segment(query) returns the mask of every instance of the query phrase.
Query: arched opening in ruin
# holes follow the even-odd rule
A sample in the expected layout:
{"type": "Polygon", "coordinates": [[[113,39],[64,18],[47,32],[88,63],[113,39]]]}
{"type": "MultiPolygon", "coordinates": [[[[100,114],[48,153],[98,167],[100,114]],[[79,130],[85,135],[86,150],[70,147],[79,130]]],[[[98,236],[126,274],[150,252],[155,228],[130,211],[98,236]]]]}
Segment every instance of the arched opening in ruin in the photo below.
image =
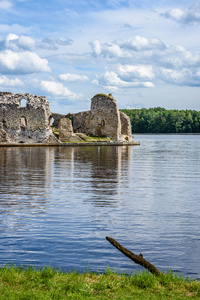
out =
{"type": "Polygon", "coordinates": [[[101,122],[101,126],[104,127],[105,125],[105,120],[102,120],[101,122]]]}
{"type": "Polygon", "coordinates": [[[6,122],[3,118],[2,122],[3,124],[3,128],[4,130],[7,129],[6,122]]]}
{"type": "Polygon", "coordinates": [[[26,107],[27,105],[27,100],[26,99],[22,99],[21,102],[21,107],[26,107]]]}
{"type": "Polygon", "coordinates": [[[50,126],[54,126],[54,119],[51,115],[49,118],[49,124],[50,126]]]}
{"type": "Polygon", "coordinates": [[[27,126],[27,121],[25,117],[22,117],[21,120],[21,127],[23,128],[27,126]]]}
{"type": "Polygon", "coordinates": [[[72,126],[73,128],[74,122],[74,117],[72,115],[68,118],[71,120],[72,126]]]}

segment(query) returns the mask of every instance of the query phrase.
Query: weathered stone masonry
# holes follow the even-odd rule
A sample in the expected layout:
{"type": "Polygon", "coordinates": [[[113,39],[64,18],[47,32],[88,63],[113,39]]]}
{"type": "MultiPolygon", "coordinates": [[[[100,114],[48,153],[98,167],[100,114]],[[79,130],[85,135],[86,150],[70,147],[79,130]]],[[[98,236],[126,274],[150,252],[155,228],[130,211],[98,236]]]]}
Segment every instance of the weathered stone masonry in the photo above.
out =
{"type": "Polygon", "coordinates": [[[55,137],[50,126],[52,114],[49,108],[49,103],[46,98],[28,94],[14,94],[7,92],[0,92],[0,143],[58,143],[58,141],[55,137]],[[21,106],[22,99],[26,99],[26,107],[21,106]]]}
{"type": "Polygon", "coordinates": [[[130,118],[122,112],[119,111],[116,101],[111,94],[107,95],[103,94],[98,94],[93,97],[91,103],[91,110],[74,114],[63,115],[52,113],[49,108],[49,103],[45,97],[41,97],[29,94],[14,94],[7,92],[0,92],[0,143],[24,143],[28,144],[35,143],[51,143],[55,144],[63,142],[81,141],[85,139],[84,133],[86,135],[98,137],[107,137],[109,141],[122,142],[132,142],[132,135],[130,118]],[[52,131],[51,122],[52,117],[54,120],[54,127],[57,127],[60,141],[55,137],[52,131]],[[25,106],[22,105],[24,101],[27,102],[25,106]]]}
{"type": "Polygon", "coordinates": [[[131,127],[130,118],[122,112],[119,111],[116,101],[111,94],[107,95],[103,94],[97,94],[92,98],[91,105],[91,111],[81,112],[77,114],[73,114],[73,128],[75,133],[80,132],[91,135],[96,136],[105,136],[110,138],[118,142],[126,142],[124,141],[131,142],[132,140],[132,132],[131,127]]]}

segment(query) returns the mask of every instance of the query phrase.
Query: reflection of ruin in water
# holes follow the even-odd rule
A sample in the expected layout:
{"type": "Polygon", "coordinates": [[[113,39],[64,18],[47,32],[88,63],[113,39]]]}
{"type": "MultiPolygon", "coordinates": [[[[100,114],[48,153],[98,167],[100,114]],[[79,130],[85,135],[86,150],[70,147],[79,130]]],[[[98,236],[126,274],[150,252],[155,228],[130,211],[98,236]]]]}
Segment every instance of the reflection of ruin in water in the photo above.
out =
{"type": "Polygon", "coordinates": [[[35,148],[28,147],[24,148],[4,147],[0,149],[0,180],[1,184],[0,191],[0,196],[1,204],[4,208],[15,211],[22,208],[27,207],[32,210],[36,208],[44,210],[49,196],[49,191],[48,191],[51,172],[51,165],[54,149],[49,147],[39,148],[35,148]]]}
{"type": "MultiPolygon", "coordinates": [[[[61,181],[67,196],[69,195],[69,191],[73,190],[73,194],[77,194],[78,197],[83,197],[83,202],[89,202],[97,206],[114,205],[118,202],[115,194],[119,194],[123,175],[128,173],[132,152],[132,146],[127,146],[117,147],[109,146],[87,147],[54,147],[56,148],[46,147],[42,148],[38,147],[28,147],[24,148],[10,147],[0,148],[0,198],[3,209],[14,211],[26,208],[31,210],[36,209],[45,209],[46,203],[51,197],[50,192],[51,188],[55,189],[60,188],[61,181]]],[[[65,201],[70,200],[68,196],[65,201]]]]}
{"type": "Polygon", "coordinates": [[[132,153],[132,147],[130,146],[115,147],[111,146],[103,146],[91,147],[82,147],[56,148],[54,162],[57,165],[55,169],[59,169],[59,177],[65,180],[66,184],[68,183],[69,189],[71,184],[73,184],[73,192],[82,193],[84,194],[83,202],[89,202],[97,206],[115,205],[117,203],[116,194],[120,194],[121,181],[122,177],[129,171],[132,153]]]}
{"type": "Polygon", "coordinates": [[[93,203],[97,206],[114,205],[117,203],[117,199],[116,194],[120,194],[121,180],[123,175],[129,168],[129,163],[131,159],[132,147],[126,146],[122,147],[98,147],[97,159],[93,159],[93,166],[91,175],[92,179],[91,183],[93,188],[93,199],[87,200],[93,203]]]}

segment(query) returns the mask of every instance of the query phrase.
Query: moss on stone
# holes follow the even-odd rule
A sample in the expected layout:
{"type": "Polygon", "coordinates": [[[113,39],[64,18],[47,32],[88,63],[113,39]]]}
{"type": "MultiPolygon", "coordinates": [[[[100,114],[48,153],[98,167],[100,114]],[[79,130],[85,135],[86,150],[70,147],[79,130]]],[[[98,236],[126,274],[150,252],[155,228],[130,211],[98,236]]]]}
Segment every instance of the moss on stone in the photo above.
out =
{"type": "Polygon", "coordinates": [[[107,97],[113,99],[112,94],[111,96],[103,93],[98,93],[100,94],[97,94],[93,97],[100,96],[107,97]]]}
{"type": "Polygon", "coordinates": [[[98,96],[102,96],[109,97],[107,94],[101,93],[99,93],[94,96],[94,97],[98,96]]]}

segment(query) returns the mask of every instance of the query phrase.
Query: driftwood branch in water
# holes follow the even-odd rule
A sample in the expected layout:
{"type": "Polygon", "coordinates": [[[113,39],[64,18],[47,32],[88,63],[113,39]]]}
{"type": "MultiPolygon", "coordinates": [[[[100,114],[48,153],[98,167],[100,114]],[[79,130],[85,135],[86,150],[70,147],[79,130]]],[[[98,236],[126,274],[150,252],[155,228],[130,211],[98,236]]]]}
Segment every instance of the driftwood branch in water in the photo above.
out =
{"type": "Polygon", "coordinates": [[[139,256],[134,254],[134,253],[125,248],[114,239],[110,237],[106,237],[107,240],[115,247],[125,255],[135,262],[135,263],[140,265],[142,266],[152,273],[156,275],[161,275],[162,273],[153,265],[144,259],[142,254],[140,252],[139,256]]]}

